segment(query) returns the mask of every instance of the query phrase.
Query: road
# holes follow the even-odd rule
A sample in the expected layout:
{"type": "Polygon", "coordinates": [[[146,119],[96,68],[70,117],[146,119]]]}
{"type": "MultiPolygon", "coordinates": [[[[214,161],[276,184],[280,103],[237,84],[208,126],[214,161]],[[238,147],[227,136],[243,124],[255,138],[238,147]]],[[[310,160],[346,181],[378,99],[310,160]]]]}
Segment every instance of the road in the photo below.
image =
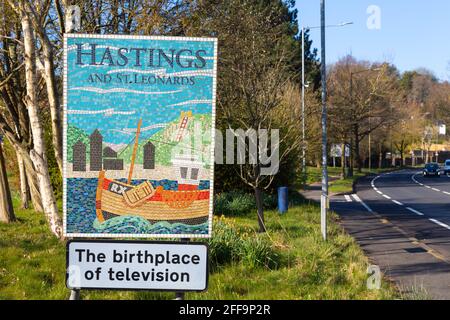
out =
{"type": "Polygon", "coordinates": [[[438,178],[423,178],[418,170],[402,170],[361,179],[356,186],[356,194],[334,196],[330,198],[331,208],[341,216],[343,226],[356,240],[368,256],[372,263],[378,265],[387,276],[398,284],[407,297],[415,298],[420,297],[439,299],[450,299],[450,178],[446,176],[438,178]]]}

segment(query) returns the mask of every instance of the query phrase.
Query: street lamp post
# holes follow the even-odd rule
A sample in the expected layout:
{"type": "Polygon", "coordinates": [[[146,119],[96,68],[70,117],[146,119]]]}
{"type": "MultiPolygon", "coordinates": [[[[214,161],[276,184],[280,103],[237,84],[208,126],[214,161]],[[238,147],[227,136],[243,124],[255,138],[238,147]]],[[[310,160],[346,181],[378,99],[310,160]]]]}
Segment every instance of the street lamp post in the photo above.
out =
{"type": "Polygon", "coordinates": [[[302,165],[303,183],[305,187],[306,185],[307,178],[306,165],[306,149],[305,126],[305,85],[306,87],[305,80],[305,38],[305,29],[306,28],[302,27],[302,35],[301,33],[302,41],[302,84],[301,82],[302,90],[302,106],[301,110],[302,114],[302,165]]]}
{"type": "Polygon", "coordinates": [[[321,4],[320,14],[321,18],[321,63],[322,97],[322,113],[321,117],[322,131],[322,183],[321,206],[321,230],[324,241],[327,238],[326,221],[328,205],[328,182],[327,159],[327,118],[326,95],[326,72],[325,29],[325,0],[321,0],[320,4],[321,4]]]}
{"type": "MultiPolygon", "coordinates": [[[[322,114],[321,118],[322,130],[322,183],[321,206],[321,232],[325,241],[327,236],[326,231],[326,220],[328,204],[328,181],[327,158],[327,118],[326,95],[326,73],[325,28],[330,27],[339,27],[351,24],[354,22],[348,22],[335,25],[325,25],[325,0],[321,0],[320,4],[321,22],[320,26],[321,32],[321,67],[322,89],[322,114]]],[[[306,182],[306,162],[305,139],[305,94],[304,63],[305,59],[304,44],[305,29],[320,28],[319,27],[314,27],[302,28],[302,133],[303,143],[302,162],[304,177],[306,182]]]]}
{"type": "Polygon", "coordinates": [[[326,231],[326,220],[328,205],[328,181],[327,158],[327,118],[326,95],[326,69],[325,32],[325,28],[332,27],[340,27],[352,24],[354,22],[347,22],[334,25],[325,25],[325,1],[321,0],[321,25],[316,27],[302,27],[302,33],[301,31],[302,41],[302,104],[302,165],[303,179],[306,184],[306,151],[305,116],[305,87],[309,87],[305,82],[305,31],[310,29],[319,28],[321,29],[321,67],[322,89],[322,114],[321,118],[322,130],[322,183],[321,206],[321,232],[325,241],[327,236],[326,231]]]}

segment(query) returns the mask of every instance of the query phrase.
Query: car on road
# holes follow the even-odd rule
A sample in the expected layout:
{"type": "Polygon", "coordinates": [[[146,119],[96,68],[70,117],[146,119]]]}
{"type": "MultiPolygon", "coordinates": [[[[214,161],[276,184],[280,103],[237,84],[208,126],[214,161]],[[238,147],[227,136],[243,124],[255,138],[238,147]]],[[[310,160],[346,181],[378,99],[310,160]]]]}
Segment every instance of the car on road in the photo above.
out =
{"type": "Polygon", "coordinates": [[[443,173],[447,175],[449,175],[450,173],[450,159],[446,159],[448,160],[445,160],[443,169],[443,173]]]}
{"type": "Polygon", "coordinates": [[[441,175],[441,171],[440,167],[438,163],[427,163],[424,168],[423,171],[423,176],[425,177],[430,176],[434,176],[438,177],[441,175]]]}

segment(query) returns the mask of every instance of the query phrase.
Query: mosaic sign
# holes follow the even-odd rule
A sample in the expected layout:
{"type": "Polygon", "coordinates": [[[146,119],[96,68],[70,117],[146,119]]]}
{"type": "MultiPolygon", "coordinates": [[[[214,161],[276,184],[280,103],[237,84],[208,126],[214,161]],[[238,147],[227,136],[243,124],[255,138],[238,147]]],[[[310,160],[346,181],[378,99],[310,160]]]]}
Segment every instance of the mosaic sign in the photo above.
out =
{"type": "Polygon", "coordinates": [[[67,34],[64,43],[65,62],[64,71],[64,233],[68,237],[209,237],[211,233],[214,159],[215,102],[217,53],[217,40],[213,38],[114,36],[67,34]]]}

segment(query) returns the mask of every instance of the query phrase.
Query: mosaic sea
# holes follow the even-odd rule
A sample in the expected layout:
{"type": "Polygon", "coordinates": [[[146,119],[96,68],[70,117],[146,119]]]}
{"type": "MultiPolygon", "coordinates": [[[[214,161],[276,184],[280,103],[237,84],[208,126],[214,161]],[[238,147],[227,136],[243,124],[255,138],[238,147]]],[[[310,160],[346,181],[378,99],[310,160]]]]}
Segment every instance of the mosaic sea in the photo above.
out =
{"type": "MultiPolygon", "coordinates": [[[[147,220],[137,216],[122,216],[113,218],[101,223],[97,219],[95,209],[95,197],[97,185],[97,178],[92,178],[88,179],[84,178],[67,178],[67,233],[105,233],[112,234],[116,233],[145,234],[208,234],[208,222],[197,225],[189,225],[181,223],[171,223],[164,221],[152,224],[147,220]]],[[[165,190],[178,190],[178,185],[177,181],[169,180],[150,180],[154,187],[163,186],[165,190]]],[[[199,186],[200,190],[209,189],[209,180],[201,180],[199,186]]],[[[132,181],[132,185],[138,185],[144,181],[137,179],[132,181]]],[[[118,181],[126,182],[125,178],[118,181]]]]}

